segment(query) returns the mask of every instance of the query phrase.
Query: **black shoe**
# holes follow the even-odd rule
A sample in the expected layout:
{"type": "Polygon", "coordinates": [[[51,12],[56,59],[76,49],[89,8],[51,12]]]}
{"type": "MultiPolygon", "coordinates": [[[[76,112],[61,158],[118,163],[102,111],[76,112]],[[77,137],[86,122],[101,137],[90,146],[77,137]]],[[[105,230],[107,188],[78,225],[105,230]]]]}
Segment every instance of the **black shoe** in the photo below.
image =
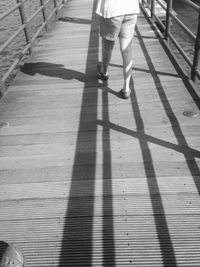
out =
{"type": "Polygon", "coordinates": [[[97,67],[97,72],[98,78],[104,81],[107,81],[109,77],[108,75],[105,75],[102,73],[101,72],[102,65],[100,64],[98,64],[97,67]]]}
{"type": "Polygon", "coordinates": [[[130,98],[131,90],[130,90],[127,92],[125,92],[122,88],[119,93],[119,94],[121,98],[126,99],[130,98]]]}

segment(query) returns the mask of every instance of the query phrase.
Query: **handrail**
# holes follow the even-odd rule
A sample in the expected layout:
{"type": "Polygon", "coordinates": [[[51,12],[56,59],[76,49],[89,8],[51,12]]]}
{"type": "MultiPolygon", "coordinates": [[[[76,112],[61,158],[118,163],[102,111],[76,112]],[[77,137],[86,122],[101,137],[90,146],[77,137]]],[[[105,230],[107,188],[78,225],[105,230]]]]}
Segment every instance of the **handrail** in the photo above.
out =
{"type": "Polygon", "coordinates": [[[141,7],[144,12],[148,15],[147,9],[148,10],[150,11],[150,16],[153,22],[154,22],[155,19],[157,23],[163,31],[163,36],[166,42],[169,44],[169,40],[173,41],[172,42],[184,59],[189,66],[191,70],[191,78],[195,83],[198,77],[199,80],[200,78],[200,70],[199,66],[200,60],[200,7],[192,2],[191,0],[180,0],[187,4],[187,5],[191,7],[197,12],[198,12],[198,26],[196,35],[192,33],[188,27],[175,15],[173,14],[175,13],[173,9],[172,8],[173,0],[166,0],[167,4],[166,6],[160,1],[162,0],[143,0],[140,4],[141,7]],[[172,19],[176,22],[191,39],[194,43],[194,54],[193,61],[190,59],[181,46],[173,36],[171,32],[172,22],[171,24],[172,19]],[[159,17],[156,13],[155,6],[156,4],[162,7],[163,10],[165,10],[166,14],[165,20],[165,24],[161,21],[159,17]]]}
{"type": "Polygon", "coordinates": [[[199,6],[192,2],[193,1],[187,0],[181,0],[184,2],[189,6],[196,10],[197,11],[199,11],[199,6]]]}
{"type": "Polygon", "coordinates": [[[16,5],[5,12],[0,16],[0,21],[1,21],[6,17],[11,14],[16,10],[17,10],[20,5],[21,4],[18,4],[16,5]]]}
{"type": "Polygon", "coordinates": [[[36,40],[44,28],[47,29],[47,25],[48,25],[52,17],[57,14],[58,10],[59,11],[66,1],[67,0],[40,0],[40,6],[28,19],[26,16],[26,12],[24,4],[29,1],[33,1],[31,0],[17,0],[17,3],[11,8],[5,12],[1,15],[0,16],[0,22],[2,21],[10,15],[17,10],[19,10],[19,14],[21,19],[21,25],[16,32],[11,35],[0,47],[0,54],[4,52],[6,48],[10,45],[21,32],[24,31],[25,39],[26,37],[26,42],[24,46],[21,50],[18,56],[11,65],[1,79],[0,82],[1,87],[0,88],[0,93],[2,96],[5,92],[5,84],[8,78],[14,70],[24,57],[29,50],[29,54],[30,52],[31,54],[32,48],[36,40]],[[43,21],[42,25],[38,28],[35,34],[31,37],[30,24],[33,19],[40,13],[42,13],[43,21]],[[49,15],[47,17],[47,6],[51,1],[53,4],[53,8],[49,15]]]}

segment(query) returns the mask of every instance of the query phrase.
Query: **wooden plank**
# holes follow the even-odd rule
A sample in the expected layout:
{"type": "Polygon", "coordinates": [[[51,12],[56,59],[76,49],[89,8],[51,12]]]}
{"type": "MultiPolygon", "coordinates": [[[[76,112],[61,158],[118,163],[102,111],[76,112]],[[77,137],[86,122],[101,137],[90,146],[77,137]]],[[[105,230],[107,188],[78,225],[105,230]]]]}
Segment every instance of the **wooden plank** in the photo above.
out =
{"type": "MultiPolygon", "coordinates": [[[[152,216],[152,212],[153,212],[151,199],[149,194],[124,194],[122,195],[98,195],[94,197],[89,196],[73,197],[73,201],[70,213],[68,216],[80,218],[87,217],[98,217],[100,221],[100,216],[110,217],[111,213],[116,219],[119,216],[141,216],[141,218],[147,216],[152,216]],[[109,204],[112,200],[113,205],[112,210],[109,208],[109,204]],[[96,206],[94,210],[87,209],[92,205],[96,206]],[[102,211],[102,202],[107,203],[102,211]],[[80,205],[82,201],[85,205],[80,205]]],[[[52,197],[42,199],[36,198],[18,199],[17,202],[14,198],[4,201],[1,207],[1,216],[0,223],[5,224],[5,227],[7,221],[11,223],[15,222],[19,224],[28,223],[28,220],[34,220],[37,224],[37,220],[47,220],[44,224],[48,225],[48,217],[50,220],[60,218],[62,222],[65,220],[69,202],[68,196],[59,196],[58,198],[54,199],[52,194],[52,197]]],[[[196,225],[198,231],[198,225],[200,201],[198,195],[192,192],[185,194],[176,194],[171,192],[170,194],[163,194],[163,205],[165,212],[165,216],[173,220],[173,216],[185,218],[185,219],[190,221],[192,216],[198,218],[192,222],[196,225]]],[[[151,196],[159,208],[160,204],[159,195],[155,194],[151,196]]],[[[162,215],[162,209],[158,208],[154,213],[162,215]]],[[[3,232],[3,227],[1,231],[3,232]]]]}
{"type": "MultiPolygon", "coordinates": [[[[62,234],[68,231],[65,228],[65,218],[56,218],[54,219],[50,219],[48,225],[44,220],[40,219],[36,221],[34,220],[28,222],[24,220],[20,221],[16,221],[15,229],[9,229],[12,224],[10,221],[6,226],[6,222],[2,222],[2,232],[4,239],[6,231],[9,231],[10,235],[14,235],[17,242],[22,242],[22,234],[26,228],[27,229],[24,235],[28,243],[29,242],[36,242],[37,238],[41,243],[45,242],[61,242],[62,234]],[[29,227],[28,223],[32,222],[32,227],[29,227]]],[[[115,229],[117,238],[116,245],[119,246],[120,238],[121,236],[121,243],[125,245],[128,240],[133,242],[134,238],[139,244],[141,239],[146,239],[146,242],[149,243],[151,238],[156,244],[158,241],[155,224],[151,215],[147,215],[141,218],[138,216],[127,216],[124,218],[120,216],[113,221],[113,225],[115,229]],[[129,236],[126,241],[126,237],[127,233],[129,236]],[[151,224],[147,222],[151,222],[151,224]]],[[[172,240],[179,239],[181,244],[184,239],[188,240],[192,239],[191,236],[197,236],[193,238],[199,243],[200,232],[199,234],[196,220],[187,220],[184,216],[181,220],[180,215],[178,215],[173,218],[169,217],[169,227],[172,233],[172,240]],[[180,217],[181,227],[177,227],[177,221],[180,217]]],[[[81,236],[77,236],[75,232],[72,231],[68,239],[78,239],[70,242],[76,243],[77,247],[80,240],[80,243],[88,232],[89,235],[89,230],[85,228],[85,232],[81,236]]],[[[74,218],[70,219],[68,227],[72,229],[76,229],[77,227],[77,232],[84,231],[83,226],[77,223],[74,218]],[[72,223],[76,224],[73,227],[72,223]]],[[[101,239],[101,232],[102,222],[95,219],[94,222],[98,230],[95,234],[96,238],[95,241],[100,243],[101,239]]],[[[104,226],[107,231],[111,230],[108,223],[104,226]]],[[[83,222],[88,220],[88,218],[79,218],[83,222]]],[[[112,219],[108,217],[106,218],[107,222],[112,219]]],[[[198,247],[196,245],[195,252],[198,252],[198,247]]],[[[70,245],[68,244],[68,248],[70,251],[70,245]]]]}
{"type": "MultiPolygon", "coordinates": [[[[34,123],[29,120],[24,120],[24,124],[13,125],[8,121],[2,121],[2,123],[8,123],[8,126],[2,126],[0,133],[0,136],[15,135],[28,134],[47,133],[51,132],[53,133],[71,131],[78,131],[79,128],[75,122],[70,122],[70,125],[66,125],[66,121],[62,120],[60,122],[56,121],[45,122],[45,120],[38,122],[38,120],[34,123]],[[28,121],[28,124],[25,123],[28,121]]],[[[121,120],[116,123],[114,120],[112,124],[108,122],[103,123],[104,127],[108,128],[111,126],[122,131],[125,133],[130,133],[130,135],[138,132],[136,124],[132,118],[132,124],[130,128],[130,122],[124,121],[121,117],[121,120]],[[117,126],[119,122],[124,123],[119,127],[117,126]]],[[[169,118],[162,118],[158,121],[152,126],[150,122],[150,118],[146,118],[146,122],[145,126],[148,133],[153,126],[154,130],[160,131],[160,127],[162,132],[166,126],[167,129],[171,126],[178,130],[181,129],[174,123],[170,123],[169,118]]],[[[97,120],[91,121],[86,121],[80,131],[96,131],[97,127],[97,120]]],[[[183,126],[193,127],[196,128],[196,120],[199,124],[199,120],[192,119],[190,121],[185,118],[182,123],[183,126]]],[[[102,123],[99,123],[100,127],[102,127],[102,123]]],[[[124,120],[128,117],[124,116],[124,120]]],[[[78,123],[78,117],[76,121],[78,123]]],[[[17,123],[17,121],[14,122],[17,123]]]]}
{"type": "MultiPolygon", "coordinates": [[[[35,168],[39,168],[53,166],[66,166],[75,164],[78,165],[99,164],[103,164],[103,157],[110,157],[112,153],[108,152],[99,152],[96,157],[96,152],[79,152],[75,153],[69,151],[69,153],[57,154],[54,155],[50,154],[46,154],[26,156],[22,156],[4,157],[0,158],[0,169],[3,170],[12,169],[35,168]],[[79,160],[74,164],[75,155],[79,160]]],[[[199,158],[199,154],[190,153],[186,156],[178,152],[170,151],[154,151],[150,152],[146,150],[147,155],[151,155],[148,157],[141,153],[134,153],[134,151],[129,150],[125,151],[116,151],[112,156],[112,162],[116,164],[120,163],[133,162],[143,162],[144,164],[151,163],[153,166],[155,162],[165,161],[172,162],[176,161],[177,162],[194,161],[195,165],[195,157],[199,158]]]]}
{"type": "Polygon", "coordinates": [[[112,177],[117,178],[124,178],[139,177],[143,178],[147,176],[150,177],[155,177],[155,172],[158,177],[173,177],[180,178],[187,176],[191,176],[191,170],[194,179],[199,176],[199,171],[200,161],[190,162],[176,162],[161,161],[157,162],[154,162],[154,166],[152,169],[152,164],[151,162],[144,164],[140,162],[133,162],[121,163],[106,165],[87,165],[67,166],[50,166],[38,168],[29,168],[26,165],[25,168],[17,169],[6,169],[0,170],[0,184],[15,184],[39,182],[64,181],[68,181],[72,179],[72,175],[75,180],[102,179],[102,175],[104,179],[110,179],[110,169],[112,169],[112,177]],[[196,165],[196,168],[193,167],[196,165]]]}
{"type": "MultiPolygon", "coordinates": [[[[42,152],[44,154],[52,153],[50,154],[65,153],[68,151],[73,151],[77,140],[77,136],[76,133],[65,132],[67,133],[56,133],[32,135],[12,136],[2,136],[0,140],[1,152],[0,157],[23,155],[30,152],[30,155],[39,154],[42,152]]],[[[144,145],[139,144],[139,140],[141,141],[145,141],[145,137],[140,138],[136,132],[135,137],[114,131],[107,131],[105,132],[113,138],[111,142],[108,137],[102,139],[102,132],[97,132],[97,139],[94,133],[86,134],[82,132],[81,134],[82,141],[79,142],[79,146],[78,151],[86,152],[93,151],[97,151],[102,150],[103,144],[108,146],[104,148],[105,153],[107,151],[120,149],[121,150],[129,150],[131,149],[136,152],[141,149],[145,149],[144,145]],[[96,148],[92,148],[92,144],[96,141],[96,148]]],[[[193,136],[185,137],[180,136],[178,139],[179,143],[178,145],[177,138],[173,136],[170,131],[168,138],[163,140],[162,137],[158,139],[154,136],[146,135],[146,138],[149,142],[148,146],[150,150],[156,149],[160,149],[160,150],[168,148],[182,153],[186,152],[193,153],[198,157],[198,151],[200,144],[199,137],[197,133],[193,133],[193,136]],[[180,145],[181,142],[184,145],[180,145]]]]}
{"type": "MultiPolygon", "coordinates": [[[[100,265],[104,257],[100,252],[102,247],[101,230],[103,228],[108,231],[112,231],[112,225],[115,226],[115,245],[117,256],[117,261],[119,266],[131,264],[128,260],[133,257],[137,266],[152,266],[154,263],[157,266],[162,266],[162,257],[160,253],[160,249],[158,237],[156,233],[154,218],[151,216],[140,217],[134,216],[128,216],[124,217],[116,217],[114,222],[109,218],[103,222],[97,217],[94,221],[95,229],[99,229],[94,234],[93,238],[94,246],[94,266],[100,265]]],[[[68,241],[64,244],[66,259],[65,257],[66,264],[73,260],[73,251],[79,251],[76,255],[81,263],[88,251],[85,245],[83,249],[84,240],[88,240],[91,232],[81,227],[87,225],[88,218],[81,219],[82,225],[78,224],[75,219],[69,220],[67,229],[62,220],[49,220],[49,226],[43,221],[33,222],[33,227],[36,231],[32,232],[28,227],[26,238],[27,242],[23,243],[22,235],[26,226],[17,222],[15,230],[11,232],[10,236],[14,236],[17,243],[21,245],[30,265],[41,266],[41,264],[47,265],[54,261],[56,265],[59,265],[59,256],[62,251],[63,246],[62,239],[62,233],[69,237],[68,241]],[[78,237],[75,232],[83,234],[78,237]],[[68,229],[71,229],[70,235],[68,229]],[[35,250],[35,256],[33,252],[35,250]],[[63,232],[63,227],[65,227],[63,232]],[[38,238],[40,242],[38,243],[38,238]]],[[[173,216],[173,218],[169,218],[169,227],[171,231],[172,240],[177,252],[177,259],[182,265],[186,264],[190,267],[189,258],[192,257],[192,263],[195,267],[199,260],[198,246],[199,244],[199,233],[194,223],[195,216],[191,221],[181,216],[173,216]],[[177,227],[178,222],[180,222],[181,227],[177,227]],[[184,240],[187,242],[187,247],[185,247],[184,240]]],[[[165,246],[169,247],[166,241],[165,246]]],[[[8,241],[13,241],[11,237],[8,241]]]]}
{"type": "MultiPolygon", "coordinates": [[[[199,184],[195,184],[193,178],[189,177],[182,177],[182,179],[177,179],[174,177],[168,177],[167,179],[164,177],[159,178],[157,177],[148,178],[148,182],[146,178],[122,179],[112,179],[112,181],[110,176],[110,179],[104,179],[104,181],[98,179],[97,181],[87,180],[83,181],[83,180],[74,181],[37,183],[1,185],[1,192],[0,201],[11,200],[27,199],[32,198],[37,199],[56,198],[60,198],[66,197],[67,199],[75,197],[98,196],[104,195],[121,196],[125,196],[131,194],[144,194],[149,196],[149,197],[153,195],[168,194],[169,197],[172,194],[191,193],[199,195],[196,186],[200,186],[200,182],[197,183],[199,184]]],[[[158,201],[159,203],[159,196],[158,201]]]]}
{"type": "MultiPolygon", "coordinates": [[[[61,114],[55,112],[54,114],[45,116],[45,120],[43,119],[44,117],[42,113],[38,116],[33,115],[28,117],[22,117],[20,116],[16,118],[14,117],[3,118],[3,121],[7,121],[9,123],[9,127],[2,129],[2,133],[12,127],[32,125],[33,127],[41,124],[46,125],[56,125],[59,120],[63,126],[66,121],[68,125],[67,125],[66,129],[77,129],[77,125],[80,119],[80,114],[77,110],[73,113],[69,114],[68,112],[64,112],[61,114]]],[[[183,115],[183,110],[181,110],[170,112],[166,115],[165,111],[163,110],[150,110],[142,110],[142,121],[147,129],[151,127],[153,120],[153,127],[159,127],[163,124],[168,126],[171,125],[177,126],[177,119],[181,124],[190,126],[195,125],[200,123],[200,116],[189,118],[183,115]]],[[[140,112],[138,111],[133,112],[127,111],[121,112],[120,116],[118,116],[118,113],[110,113],[110,120],[98,120],[97,118],[93,118],[88,114],[86,108],[85,116],[82,122],[87,126],[92,129],[95,125],[100,125],[109,128],[110,123],[110,128],[115,127],[111,125],[119,125],[122,127],[126,127],[128,132],[136,129],[138,121],[135,121],[133,116],[139,120],[140,112]],[[125,121],[128,116],[132,117],[129,122],[125,121]]],[[[60,104],[65,102],[60,100],[60,104]]],[[[59,106],[59,103],[56,104],[59,106]]]]}
{"type": "MultiPolygon", "coordinates": [[[[146,142],[145,137],[143,140],[133,139],[112,141],[108,140],[100,141],[102,140],[96,140],[91,141],[79,143],[79,145],[76,150],[76,154],[80,153],[81,154],[89,155],[98,151],[99,157],[100,157],[104,154],[115,153],[118,157],[118,153],[120,156],[127,154],[127,160],[131,156],[132,161],[135,162],[137,157],[143,161],[141,157],[141,150],[145,152],[145,150],[152,154],[152,162],[155,154],[157,156],[155,161],[157,161],[164,159],[170,161],[169,157],[175,157],[176,162],[183,154],[183,156],[187,154],[187,158],[200,158],[200,152],[198,151],[199,147],[192,148],[187,146],[187,143],[183,146],[176,144],[166,142],[166,145],[160,146],[159,139],[157,143],[150,143],[147,148],[145,145],[140,145],[139,141],[146,142]],[[104,145],[106,148],[100,153],[104,145]],[[96,146],[94,146],[94,141],[96,141],[96,146]]],[[[26,145],[10,146],[2,146],[1,150],[0,161],[8,158],[12,159],[13,158],[40,156],[46,155],[49,156],[63,157],[67,156],[73,158],[75,142],[74,144],[64,143],[26,145]]]]}

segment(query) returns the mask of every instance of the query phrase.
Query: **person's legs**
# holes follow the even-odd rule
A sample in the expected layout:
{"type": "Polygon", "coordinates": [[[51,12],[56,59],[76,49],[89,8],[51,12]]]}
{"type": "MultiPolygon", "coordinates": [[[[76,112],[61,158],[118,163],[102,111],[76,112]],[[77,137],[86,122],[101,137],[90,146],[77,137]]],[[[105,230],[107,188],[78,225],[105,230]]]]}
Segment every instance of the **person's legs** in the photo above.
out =
{"type": "Polygon", "coordinates": [[[108,67],[111,59],[112,53],[114,46],[116,38],[117,39],[121,26],[123,20],[123,16],[118,16],[120,17],[107,18],[99,17],[100,33],[100,35],[102,39],[102,63],[97,66],[98,76],[103,80],[107,80],[108,78],[108,67]]]}
{"type": "MultiPolygon", "coordinates": [[[[111,59],[112,53],[117,36],[119,36],[120,48],[122,56],[123,64],[123,74],[124,78],[123,87],[122,91],[128,93],[130,92],[130,80],[132,72],[132,55],[131,46],[135,28],[135,26],[137,19],[137,15],[132,14],[128,15],[120,16],[107,19],[101,17],[99,18],[100,26],[100,34],[102,38],[102,64],[98,65],[97,69],[100,79],[104,80],[108,80],[108,67],[111,59]]],[[[122,96],[127,99],[131,94],[127,94],[122,96]]]]}
{"type": "Polygon", "coordinates": [[[123,20],[121,29],[119,35],[120,50],[121,52],[123,63],[123,77],[124,79],[122,92],[124,92],[124,98],[128,98],[130,95],[130,80],[132,73],[133,58],[132,57],[132,42],[134,34],[136,22],[137,20],[137,15],[131,14],[133,15],[126,15],[123,20]]]}
{"type": "Polygon", "coordinates": [[[132,66],[133,62],[132,55],[132,45],[131,47],[132,42],[132,38],[127,38],[119,37],[120,49],[122,55],[123,65],[123,79],[124,77],[123,90],[125,92],[129,92],[130,90],[130,80],[132,73],[132,66]]]}
{"type": "Polygon", "coordinates": [[[102,38],[102,72],[104,75],[108,75],[108,67],[111,59],[112,53],[114,46],[115,42],[110,40],[108,40],[104,38],[102,38]]]}

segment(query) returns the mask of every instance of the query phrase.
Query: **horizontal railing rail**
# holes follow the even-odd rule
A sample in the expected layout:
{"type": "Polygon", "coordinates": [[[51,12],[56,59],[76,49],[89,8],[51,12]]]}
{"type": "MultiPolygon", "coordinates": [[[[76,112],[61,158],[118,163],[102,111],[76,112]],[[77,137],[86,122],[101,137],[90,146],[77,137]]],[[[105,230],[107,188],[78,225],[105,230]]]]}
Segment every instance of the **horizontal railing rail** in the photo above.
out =
{"type": "Polygon", "coordinates": [[[17,30],[0,46],[0,55],[11,45],[22,32],[24,32],[25,38],[25,43],[17,57],[5,73],[1,76],[0,93],[3,95],[5,92],[5,84],[8,78],[27,53],[32,53],[32,48],[35,42],[43,30],[43,29],[47,29],[48,24],[54,15],[56,15],[66,1],[67,0],[40,0],[40,5],[38,9],[32,14],[28,18],[27,16],[25,7],[25,3],[33,0],[17,0],[16,4],[11,8],[2,14],[0,16],[0,23],[10,15],[14,13],[15,11],[19,10],[19,15],[21,20],[21,24],[17,30]],[[34,34],[31,37],[30,23],[39,15],[37,14],[42,14],[43,21],[34,34]],[[53,7],[50,12],[47,13],[47,7],[49,3],[53,3],[53,7]]]}
{"type": "Polygon", "coordinates": [[[165,0],[165,2],[162,0],[141,0],[141,7],[142,9],[148,16],[150,12],[150,16],[153,22],[156,22],[159,27],[160,28],[164,38],[169,45],[170,39],[174,45],[188,65],[191,70],[190,78],[196,83],[197,78],[200,79],[200,69],[199,65],[200,59],[200,7],[194,3],[190,0],[180,0],[192,8],[197,12],[198,16],[198,20],[197,33],[195,34],[176,16],[175,12],[172,7],[173,3],[173,0],[165,0]],[[193,60],[188,56],[182,47],[178,42],[171,32],[172,23],[172,19],[180,26],[186,35],[190,37],[190,38],[194,43],[194,55],[193,60]],[[163,23],[163,18],[161,20],[157,11],[157,7],[161,7],[165,12],[165,23],[163,23]]]}

